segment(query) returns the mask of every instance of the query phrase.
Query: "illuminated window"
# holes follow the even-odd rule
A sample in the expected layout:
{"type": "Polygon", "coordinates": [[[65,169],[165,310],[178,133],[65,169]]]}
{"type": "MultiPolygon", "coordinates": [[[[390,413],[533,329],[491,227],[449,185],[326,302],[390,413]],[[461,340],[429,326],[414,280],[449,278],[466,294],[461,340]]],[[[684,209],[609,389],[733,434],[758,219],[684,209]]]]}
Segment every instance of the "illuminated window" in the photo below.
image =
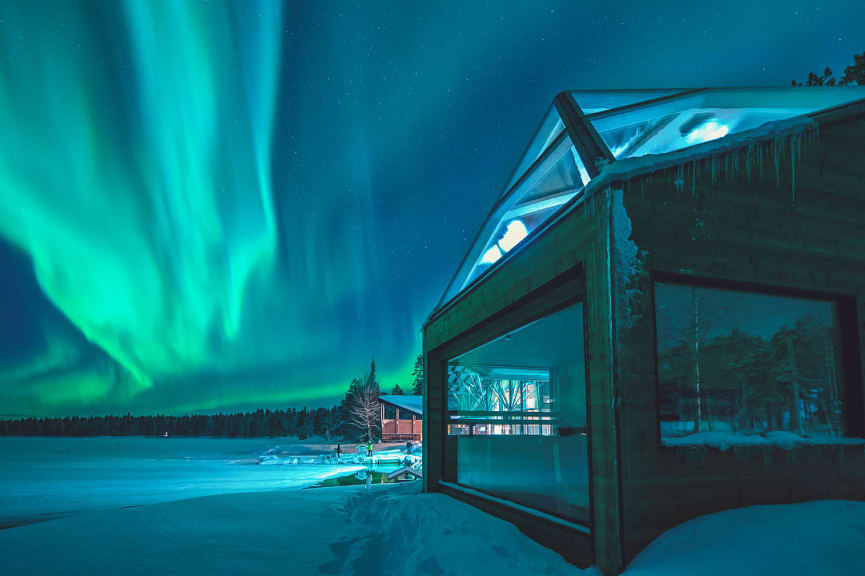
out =
{"type": "Polygon", "coordinates": [[[572,520],[588,523],[588,441],[582,304],[576,304],[518,329],[491,342],[448,361],[448,433],[456,437],[453,446],[456,465],[453,478],[457,483],[572,520]]]}

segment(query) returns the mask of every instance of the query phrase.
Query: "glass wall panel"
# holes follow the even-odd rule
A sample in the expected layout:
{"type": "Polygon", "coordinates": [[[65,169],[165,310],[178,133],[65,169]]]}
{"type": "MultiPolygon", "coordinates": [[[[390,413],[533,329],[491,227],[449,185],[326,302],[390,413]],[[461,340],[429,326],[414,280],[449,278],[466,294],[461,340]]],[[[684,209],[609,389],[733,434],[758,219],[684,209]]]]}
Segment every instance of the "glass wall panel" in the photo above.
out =
{"type": "Polygon", "coordinates": [[[842,382],[837,304],[831,301],[780,296],[658,281],[655,285],[659,409],[662,438],[705,434],[740,435],[784,431],[810,436],[843,436],[842,382]]]}
{"type": "Polygon", "coordinates": [[[395,406],[388,404],[384,404],[384,419],[392,420],[396,418],[396,410],[395,406]]]}
{"type": "Polygon", "coordinates": [[[448,364],[448,433],[455,437],[456,463],[455,480],[460,484],[562,517],[584,523],[589,523],[588,440],[582,303],[576,304],[516,330],[500,338],[451,360],[448,364]]]}

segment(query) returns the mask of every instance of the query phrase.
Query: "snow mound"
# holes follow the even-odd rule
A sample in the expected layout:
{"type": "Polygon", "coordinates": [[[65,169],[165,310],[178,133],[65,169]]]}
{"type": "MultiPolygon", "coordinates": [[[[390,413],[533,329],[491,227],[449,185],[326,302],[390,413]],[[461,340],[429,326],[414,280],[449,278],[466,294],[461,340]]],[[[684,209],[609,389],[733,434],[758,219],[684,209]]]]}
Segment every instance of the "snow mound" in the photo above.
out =
{"type": "Polygon", "coordinates": [[[673,528],[659,537],[634,559],[626,572],[626,576],[758,576],[770,575],[799,576],[849,576],[865,574],[865,502],[828,500],[786,505],[754,506],[702,516],[673,528]]]}
{"type": "Polygon", "coordinates": [[[419,493],[420,483],[375,487],[371,490],[353,493],[346,506],[349,534],[330,544],[335,558],[318,568],[324,574],[370,576],[388,573],[435,575],[474,575],[527,574],[601,576],[597,569],[581,570],[569,564],[559,555],[527,538],[514,525],[486,514],[473,507],[444,495],[419,493]]]}

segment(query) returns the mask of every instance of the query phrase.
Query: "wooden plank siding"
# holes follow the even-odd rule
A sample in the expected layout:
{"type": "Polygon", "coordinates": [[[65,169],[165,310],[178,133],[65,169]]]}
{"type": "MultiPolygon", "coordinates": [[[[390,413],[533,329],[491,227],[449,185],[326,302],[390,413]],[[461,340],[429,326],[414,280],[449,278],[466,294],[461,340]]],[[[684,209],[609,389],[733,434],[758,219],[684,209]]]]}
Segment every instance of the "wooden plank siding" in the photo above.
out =
{"type": "Polygon", "coordinates": [[[423,431],[423,419],[415,413],[380,399],[381,437],[382,442],[386,442],[402,440],[422,441],[423,431]],[[395,418],[385,418],[385,404],[390,404],[394,406],[395,414],[395,418]],[[409,413],[409,418],[404,418],[403,412],[409,413]]]}
{"type": "MultiPolygon", "coordinates": [[[[678,189],[671,178],[659,173],[630,181],[619,194],[624,210],[614,210],[614,227],[631,228],[629,235],[616,235],[615,255],[637,247],[641,256],[636,270],[620,270],[616,291],[621,304],[617,309],[617,369],[621,408],[621,447],[625,558],[627,562],[662,532],[697,515],[754,504],[783,503],[822,498],[865,499],[865,455],[861,446],[725,452],[713,449],[677,449],[661,447],[659,436],[651,280],[654,275],[669,273],[771,287],[844,295],[856,301],[858,325],[858,361],[847,365],[858,366],[859,373],[845,379],[861,387],[861,367],[865,357],[865,232],[865,117],[821,127],[819,142],[805,153],[796,171],[795,201],[792,189],[792,167],[789,153],[782,162],[780,183],[776,181],[774,163],[761,182],[753,165],[750,183],[743,168],[737,177],[712,182],[709,174],[698,175],[693,194],[689,177],[678,189]]],[[[855,417],[864,411],[861,405],[845,407],[855,417]]]]}
{"type": "Polygon", "coordinates": [[[425,490],[436,491],[440,480],[453,481],[447,474],[455,465],[445,461],[446,453],[442,448],[449,441],[444,431],[446,360],[550,312],[557,302],[577,298],[584,301],[589,397],[588,417],[591,424],[591,449],[594,555],[575,560],[573,551],[562,549],[562,543],[550,541],[547,532],[534,529],[532,522],[515,522],[528,535],[561,551],[569,559],[583,565],[595,562],[614,572],[621,567],[619,492],[617,469],[615,414],[611,383],[612,363],[609,280],[606,253],[608,249],[608,194],[603,192],[590,198],[525,246],[508,262],[439,314],[434,315],[424,328],[424,352],[427,363],[425,409],[425,490]],[[580,280],[575,283],[571,278],[576,275],[580,280]]]}

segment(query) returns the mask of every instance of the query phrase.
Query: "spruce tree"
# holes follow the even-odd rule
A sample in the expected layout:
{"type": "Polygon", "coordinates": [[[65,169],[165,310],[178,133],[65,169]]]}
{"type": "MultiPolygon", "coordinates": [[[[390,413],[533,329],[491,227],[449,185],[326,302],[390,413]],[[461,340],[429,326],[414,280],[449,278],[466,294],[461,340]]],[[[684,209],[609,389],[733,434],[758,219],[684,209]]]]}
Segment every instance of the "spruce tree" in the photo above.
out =
{"type": "Polygon", "coordinates": [[[417,395],[423,395],[424,377],[424,363],[423,354],[417,356],[415,364],[412,373],[412,394],[417,395]]]}
{"type": "Polygon", "coordinates": [[[860,55],[854,54],[854,64],[849,65],[845,68],[842,80],[842,84],[851,85],[865,86],[865,51],[860,55]]]}

